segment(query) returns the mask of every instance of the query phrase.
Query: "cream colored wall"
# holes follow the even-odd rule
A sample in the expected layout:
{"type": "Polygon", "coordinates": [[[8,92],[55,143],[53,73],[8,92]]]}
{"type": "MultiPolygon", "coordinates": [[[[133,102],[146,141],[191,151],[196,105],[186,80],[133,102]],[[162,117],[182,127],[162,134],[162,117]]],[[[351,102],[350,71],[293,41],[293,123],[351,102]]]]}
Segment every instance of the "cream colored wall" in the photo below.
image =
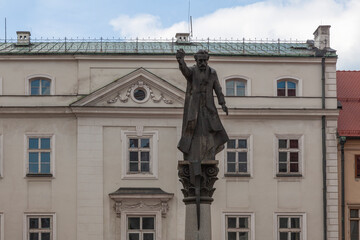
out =
{"type": "Polygon", "coordinates": [[[76,199],[77,191],[75,183],[76,181],[76,120],[72,117],[58,118],[38,117],[14,117],[0,118],[0,132],[3,136],[3,156],[4,176],[0,180],[0,212],[3,212],[6,218],[5,225],[5,239],[19,240],[23,240],[23,218],[25,213],[56,213],[57,217],[56,222],[58,231],[57,235],[59,239],[73,239],[76,234],[76,199]],[[26,133],[36,134],[41,133],[53,134],[55,142],[55,178],[25,177],[25,152],[27,148],[25,139],[26,133]]]}

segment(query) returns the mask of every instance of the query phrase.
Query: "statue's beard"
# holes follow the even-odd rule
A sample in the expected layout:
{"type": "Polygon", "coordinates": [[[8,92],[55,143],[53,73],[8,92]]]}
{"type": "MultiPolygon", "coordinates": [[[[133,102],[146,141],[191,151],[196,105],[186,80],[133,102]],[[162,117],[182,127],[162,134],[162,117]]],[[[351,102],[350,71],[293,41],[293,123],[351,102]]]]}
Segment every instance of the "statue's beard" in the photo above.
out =
{"type": "Polygon", "coordinates": [[[199,70],[201,71],[205,71],[206,70],[206,66],[199,66],[199,70]]]}

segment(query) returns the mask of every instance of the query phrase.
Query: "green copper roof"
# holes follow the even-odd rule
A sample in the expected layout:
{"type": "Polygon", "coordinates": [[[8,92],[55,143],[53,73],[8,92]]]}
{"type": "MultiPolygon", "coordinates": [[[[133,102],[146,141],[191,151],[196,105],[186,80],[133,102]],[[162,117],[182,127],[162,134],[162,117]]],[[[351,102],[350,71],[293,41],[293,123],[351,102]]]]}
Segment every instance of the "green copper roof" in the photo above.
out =
{"type": "MultiPolygon", "coordinates": [[[[26,46],[18,45],[14,42],[0,42],[0,55],[37,55],[56,54],[60,55],[89,54],[107,55],[118,54],[163,55],[170,55],[175,54],[178,49],[183,48],[187,54],[193,54],[202,49],[206,50],[212,55],[233,56],[287,56],[312,57],[316,56],[316,50],[311,43],[301,42],[260,41],[229,40],[217,41],[206,40],[180,44],[174,41],[128,40],[68,40],[64,39],[59,41],[51,40],[39,40],[31,41],[31,44],[26,46]]],[[[336,57],[336,51],[328,51],[327,56],[332,57],[336,57]]]]}

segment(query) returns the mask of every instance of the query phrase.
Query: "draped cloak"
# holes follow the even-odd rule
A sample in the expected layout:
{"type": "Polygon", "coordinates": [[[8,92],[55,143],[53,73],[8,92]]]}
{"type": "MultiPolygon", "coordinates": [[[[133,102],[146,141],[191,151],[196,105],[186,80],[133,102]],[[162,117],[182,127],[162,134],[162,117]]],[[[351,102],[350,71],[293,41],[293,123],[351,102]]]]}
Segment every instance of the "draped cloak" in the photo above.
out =
{"type": "Polygon", "coordinates": [[[229,140],[228,136],[220,120],[214,101],[213,90],[216,93],[219,105],[225,104],[225,99],[215,70],[207,66],[205,72],[201,72],[197,65],[188,68],[185,63],[180,63],[179,67],[187,81],[187,87],[185,99],[183,119],[182,132],[181,138],[178,144],[178,149],[184,153],[184,160],[200,161],[203,160],[215,160],[215,154],[219,152],[224,148],[224,144],[229,140]],[[200,159],[185,159],[194,155],[191,153],[195,151],[200,152],[200,159]],[[195,141],[196,137],[195,135],[202,135],[205,140],[203,141],[195,141]],[[208,155],[209,151],[212,159],[204,159],[210,155],[208,155]]]}

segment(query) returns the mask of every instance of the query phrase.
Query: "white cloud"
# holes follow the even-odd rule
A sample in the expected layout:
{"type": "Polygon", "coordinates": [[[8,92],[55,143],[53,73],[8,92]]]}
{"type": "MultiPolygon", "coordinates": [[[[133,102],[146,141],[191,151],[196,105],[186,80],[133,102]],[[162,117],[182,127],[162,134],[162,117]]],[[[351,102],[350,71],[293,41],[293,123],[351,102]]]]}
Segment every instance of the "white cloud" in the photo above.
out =
{"type": "MultiPolygon", "coordinates": [[[[360,40],[360,30],[359,26],[360,20],[360,1],[356,0],[269,0],[261,2],[232,8],[220,9],[211,14],[193,19],[194,37],[201,38],[229,38],[274,39],[294,39],[305,40],[313,38],[313,33],[319,24],[331,25],[331,47],[337,50],[339,56],[338,69],[360,69],[360,45],[356,42],[360,40]]],[[[161,21],[158,17],[150,15],[140,15],[133,17],[123,15],[110,22],[115,31],[119,32],[122,37],[145,37],[170,38],[174,37],[175,33],[187,31],[188,27],[187,22],[179,22],[167,28],[162,27],[161,21]]]]}

